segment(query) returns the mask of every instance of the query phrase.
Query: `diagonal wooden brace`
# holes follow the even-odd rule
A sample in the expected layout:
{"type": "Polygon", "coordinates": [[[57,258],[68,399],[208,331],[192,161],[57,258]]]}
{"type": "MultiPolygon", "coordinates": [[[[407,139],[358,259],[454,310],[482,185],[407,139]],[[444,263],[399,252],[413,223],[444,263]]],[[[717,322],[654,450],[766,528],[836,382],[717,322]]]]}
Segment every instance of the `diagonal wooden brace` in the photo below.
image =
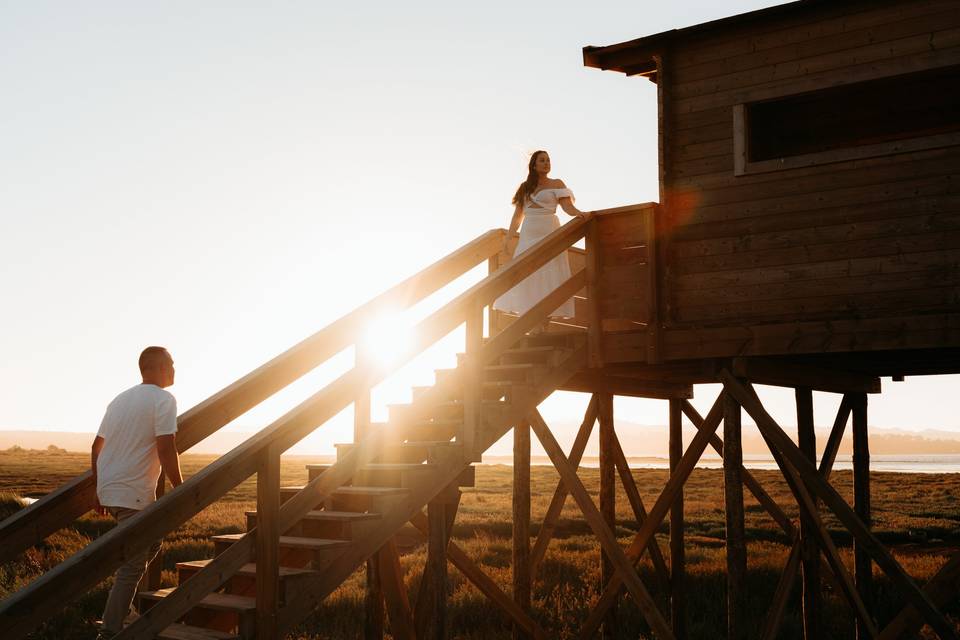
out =
{"type": "Polygon", "coordinates": [[[635,600],[645,618],[657,637],[667,639],[674,638],[671,628],[660,612],[637,574],[632,561],[620,546],[614,534],[608,526],[578,476],[575,469],[563,453],[558,443],[537,410],[535,408],[529,416],[530,424],[548,455],[554,464],[590,526],[620,577],[635,600]]]}
{"type": "MultiPolygon", "coordinates": [[[[660,496],[651,508],[647,520],[643,523],[626,551],[626,555],[631,561],[636,562],[670,509],[680,491],[692,472],[722,420],[724,393],[721,392],[704,421],[702,426],[691,442],[676,468],[668,480],[660,496]]],[[[599,600],[581,630],[580,637],[585,640],[593,638],[607,611],[617,600],[622,581],[618,573],[606,586],[599,600]]]]}
{"type": "Polygon", "coordinates": [[[720,377],[726,392],[732,394],[754,420],[761,432],[772,444],[774,449],[784,457],[800,481],[800,486],[804,485],[825,503],[884,571],[905,598],[921,612],[927,622],[943,640],[959,640],[954,628],[938,609],[933,602],[904,570],[892,555],[872,533],[846,502],[817,471],[816,467],[800,450],[766,411],[750,388],[741,384],[729,371],[722,371],[720,377]]]}

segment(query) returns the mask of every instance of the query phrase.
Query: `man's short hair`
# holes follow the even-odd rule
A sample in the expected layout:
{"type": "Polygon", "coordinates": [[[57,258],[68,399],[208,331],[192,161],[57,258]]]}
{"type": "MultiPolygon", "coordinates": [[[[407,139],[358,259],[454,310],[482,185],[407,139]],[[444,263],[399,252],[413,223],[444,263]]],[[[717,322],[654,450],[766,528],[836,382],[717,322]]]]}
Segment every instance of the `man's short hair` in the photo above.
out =
{"type": "Polygon", "coordinates": [[[167,359],[171,357],[166,348],[158,346],[150,346],[143,350],[140,355],[138,363],[141,374],[154,370],[159,366],[167,359]]]}

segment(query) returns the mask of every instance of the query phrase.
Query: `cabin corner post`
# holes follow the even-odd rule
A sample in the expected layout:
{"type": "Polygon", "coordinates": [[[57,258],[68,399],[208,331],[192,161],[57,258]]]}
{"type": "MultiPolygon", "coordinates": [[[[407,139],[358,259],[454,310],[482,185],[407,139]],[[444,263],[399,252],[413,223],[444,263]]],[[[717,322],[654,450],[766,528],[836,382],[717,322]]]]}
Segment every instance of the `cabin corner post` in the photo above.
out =
{"type": "Polygon", "coordinates": [[[746,551],[742,472],[741,405],[732,394],[724,394],[723,417],[724,429],[723,461],[726,531],[727,597],[727,640],[744,640],[747,636],[748,619],[746,609],[746,551]]]}
{"type": "Polygon", "coordinates": [[[264,452],[257,470],[257,514],[255,548],[256,568],[256,637],[260,640],[274,640],[278,639],[277,614],[279,603],[279,540],[281,533],[278,526],[279,520],[281,474],[280,469],[280,449],[272,444],[264,452]]]}
{"type": "MultiPolygon", "coordinates": [[[[529,614],[531,609],[530,533],[531,502],[530,481],[530,425],[524,419],[514,429],[513,458],[513,481],[512,504],[513,513],[512,536],[512,576],[513,600],[524,613],[529,614]]],[[[531,636],[514,622],[512,636],[516,640],[525,640],[531,636]]]]}
{"type": "MultiPolygon", "coordinates": [[[[613,417],[613,394],[600,393],[598,407],[599,431],[599,511],[609,529],[615,532],[616,518],[616,492],[615,449],[617,445],[613,417]]],[[[602,627],[602,637],[606,639],[615,637],[617,626],[617,607],[615,603],[605,615],[602,627]]],[[[615,568],[608,554],[601,549],[600,553],[601,571],[601,586],[608,584],[615,574],[615,568]]]]}
{"type": "MultiPolygon", "coordinates": [[[[800,546],[802,577],[802,605],[804,638],[810,640],[821,637],[820,552],[812,531],[815,524],[807,514],[801,512],[800,523],[800,546]]],[[[795,391],[798,431],[798,447],[811,462],[816,465],[816,445],[813,408],[813,395],[810,387],[796,387],[795,391]]]]}
{"type": "Polygon", "coordinates": [[[603,366],[603,332],[601,308],[601,245],[599,235],[599,220],[595,215],[587,224],[585,235],[586,260],[585,265],[587,284],[586,288],[587,298],[587,313],[588,327],[587,331],[588,353],[588,367],[598,368],[603,366]]]}
{"type": "MultiPolygon", "coordinates": [[[[671,621],[674,634],[678,640],[683,640],[687,637],[685,620],[686,616],[685,589],[684,513],[682,486],[670,508],[670,587],[671,621]]],[[[676,472],[683,454],[682,439],[682,400],[672,399],[669,401],[669,465],[671,475],[676,472]]]]}
{"type": "MultiPolygon", "coordinates": [[[[852,419],[853,453],[854,511],[868,529],[872,527],[872,520],[870,498],[870,463],[867,416],[867,393],[862,393],[850,394],[852,403],[851,414],[852,419]]],[[[855,582],[866,609],[872,617],[876,616],[871,557],[860,541],[854,539],[855,582]]],[[[857,638],[868,638],[867,632],[858,620],[857,629],[857,638]]]]}

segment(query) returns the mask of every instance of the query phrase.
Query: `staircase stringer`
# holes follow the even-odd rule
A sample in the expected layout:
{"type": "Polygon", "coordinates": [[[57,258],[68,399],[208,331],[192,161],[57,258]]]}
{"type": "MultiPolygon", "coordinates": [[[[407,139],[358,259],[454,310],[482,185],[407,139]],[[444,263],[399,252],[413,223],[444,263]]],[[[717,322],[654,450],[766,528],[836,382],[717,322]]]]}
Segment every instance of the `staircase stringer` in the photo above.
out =
{"type": "MultiPolygon", "coordinates": [[[[304,580],[297,593],[278,613],[278,634],[287,633],[316,607],[405,524],[422,511],[426,504],[448,486],[470,463],[462,451],[456,450],[446,459],[437,461],[438,467],[412,487],[410,494],[383,513],[381,519],[365,538],[357,541],[328,563],[318,567],[318,576],[304,580]]],[[[586,346],[581,346],[572,352],[564,361],[550,369],[527,393],[519,394],[511,404],[510,409],[493,418],[485,416],[482,430],[477,435],[476,445],[483,451],[490,447],[545,399],[586,365],[586,346]]]]}

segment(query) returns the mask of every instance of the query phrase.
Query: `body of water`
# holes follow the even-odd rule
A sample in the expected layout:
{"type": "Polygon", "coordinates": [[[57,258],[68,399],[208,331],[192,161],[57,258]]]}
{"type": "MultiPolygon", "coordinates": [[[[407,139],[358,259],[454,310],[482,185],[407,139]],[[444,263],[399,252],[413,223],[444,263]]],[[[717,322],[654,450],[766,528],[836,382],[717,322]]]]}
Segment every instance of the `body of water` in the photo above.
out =
{"type": "MultiPolygon", "coordinates": [[[[960,473],[960,454],[918,454],[916,455],[871,455],[870,465],[871,471],[907,473],[960,473]]],[[[668,458],[656,456],[628,456],[628,464],[634,469],[669,469],[668,458]]],[[[770,456],[757,455],[744,455],[744,466],[749,469],[778,470],[776,463],[770,456]]],[[[704,455],[698,463],[696,467],[715,469],[723,468],[720,456],[714,455],[704,455]]],[[[833,470],[852,470],[852,457],[849,455],[838,455],[833,470]]],[[[512,456],[483,456],[483,464],[512,464],[512,456]]],[[[584,457],[580,467],[599,467],[599,459],[595,457],[584,457]]],[[[535,465],[551,465],[549,458],[542,456],[533,456],[531,462],[535,465]]]]}

